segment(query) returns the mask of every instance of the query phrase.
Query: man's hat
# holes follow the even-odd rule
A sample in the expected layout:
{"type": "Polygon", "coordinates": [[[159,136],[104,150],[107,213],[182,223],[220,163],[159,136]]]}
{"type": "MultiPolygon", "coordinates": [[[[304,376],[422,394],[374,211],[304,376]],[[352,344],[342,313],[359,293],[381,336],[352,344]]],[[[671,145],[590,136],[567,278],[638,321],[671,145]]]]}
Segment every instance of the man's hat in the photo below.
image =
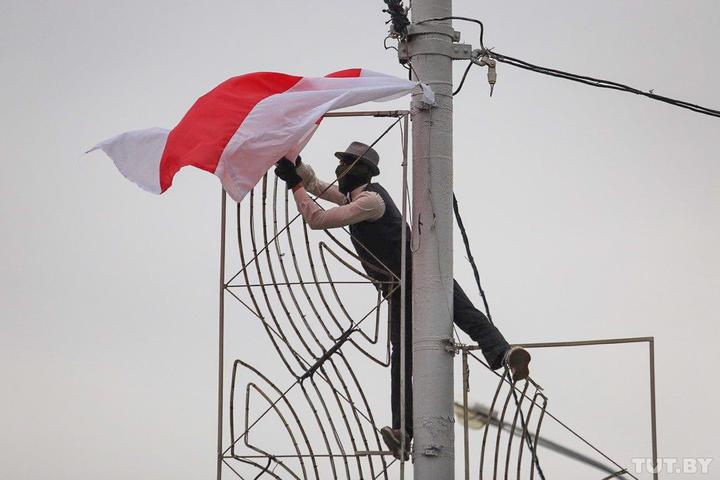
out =
{"type": "Polygon", "coordinates": [[[347,148],[344,152],[335,152],[335,156],[342,161],[351,162],[355,161],[356,159],[360,157],[360,161],[370,167],[373,176],[377,176],[380,172],[378,167],[379,159],[378,153],[367,145],[360,142],[354,141],[347,148]]]}

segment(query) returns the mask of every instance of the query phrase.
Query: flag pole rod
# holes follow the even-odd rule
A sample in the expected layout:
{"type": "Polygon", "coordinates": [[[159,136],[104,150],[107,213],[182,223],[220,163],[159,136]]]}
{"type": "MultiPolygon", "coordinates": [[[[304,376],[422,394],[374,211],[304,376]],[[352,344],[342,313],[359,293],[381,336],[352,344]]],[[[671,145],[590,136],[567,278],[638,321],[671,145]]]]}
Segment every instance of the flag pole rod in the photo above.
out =
{"type": "Polygon", "coordinates": [[[323,117],[365,117],[369,116],[376,117],[402,117],[410,113],[409,111],[405,110],[384,110],[380,111],[352,111],[330,112],[326,113],[323,117]]]}
{"type": "Polygon", "coordinates": [[[220,256],[219,279],[219,312],[218,335],[218,396],[217,441],[216,476],[217,480],[221,480],[222,476],[223,448],[222,450],[223,431],[222,427],[223,417],[223,398],[224,376],[224,304],[225,282],[225,246],[226,224],[226,203],[227,195],[224,189],[222,189],[221,201],[220,236],[220,256]]]}

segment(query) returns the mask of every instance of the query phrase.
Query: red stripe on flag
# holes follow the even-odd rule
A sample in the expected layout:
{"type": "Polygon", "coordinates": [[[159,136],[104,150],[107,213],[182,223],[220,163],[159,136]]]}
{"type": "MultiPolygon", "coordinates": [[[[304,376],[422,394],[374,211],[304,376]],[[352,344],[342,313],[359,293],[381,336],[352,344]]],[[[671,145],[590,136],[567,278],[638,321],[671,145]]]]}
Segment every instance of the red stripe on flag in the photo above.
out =
{"type": "Polygon", "coordinates": [[[336,72],[326,75],[327,78],[340,78],[357,77],[361,76],[362,69],[358,68],[348,69],[336,72]]]}
{"type": "MultiPolygon", "coordinates": [[[[234,77],[222,83],[196,101],[177,126],[170,131],[160,163],[160,185],[162,193],[171,186],[173,177],[182,167],[190,165],[214,173],[221,155],[227,144],[255,105],[266,97],[286,91],[300,81],[302,77],[270,72],[260,72],[234,77]]],[[[335,73],[341,74],[346,71],[335,73]]]]}
{"type": "MultiPolygon", "coordinates": [[[[331,73],[325,76],[327,78],[353,78],[360,77],[362,73],[362,69],[358,68],[348,69],[331,73]]],[[[314,123],[319,126],[322,121],[322,117],[314,123]]]]}

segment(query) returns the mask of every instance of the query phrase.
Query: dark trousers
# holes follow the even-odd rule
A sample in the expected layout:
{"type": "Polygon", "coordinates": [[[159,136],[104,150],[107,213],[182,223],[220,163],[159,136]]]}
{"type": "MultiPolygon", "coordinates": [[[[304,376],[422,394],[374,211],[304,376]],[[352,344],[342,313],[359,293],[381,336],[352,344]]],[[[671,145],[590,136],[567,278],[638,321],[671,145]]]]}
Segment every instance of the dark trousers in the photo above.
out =
{"type": "MultiPolygon", "coordinates": [[[[472,340],[478,343],[484,356],[491,368],[495,369],[501,366],[502,356],[509,347],[508,343],[498,329],[492,325],[484,313],[476,309],[458,283],[454,280],[453,305],[453,321],[460,329],[470,336],[472,340]]],[[[391,377],[392,428],[397,429],[401,428],[401,366],[400,341],[401,333],[400,314],[401,310],[400,299],[400,290],[398,289],[391,295],[390,302],[391,377]]],[[[412,419],[412,329],[412,286],[409,280],[406,286],[407,293],[406,302],[405,368],[405,405],[406,431],[409,438],[413,436],[412,419]]]]}

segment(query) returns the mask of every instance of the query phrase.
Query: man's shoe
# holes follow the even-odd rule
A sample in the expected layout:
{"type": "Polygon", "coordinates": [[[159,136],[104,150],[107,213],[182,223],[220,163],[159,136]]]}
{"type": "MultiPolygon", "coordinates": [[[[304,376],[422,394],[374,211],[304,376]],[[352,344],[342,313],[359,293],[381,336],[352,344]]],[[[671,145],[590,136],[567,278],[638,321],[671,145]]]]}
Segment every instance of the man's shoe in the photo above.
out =
{"type": "Polygon", "coordinates": [[[529,363],[531,359],[531,356],[527,350],[520,346],[514,346],[509,348],[505,354],[503,362],[509,369],[512,375],[513,381],[520,381],[528,378],[529,374],[529,363]]]}
{"type": "MultiPolygon", "coordinates": [[[[401,452],[402,435],[400,429],[393,429],[388,426],[381,428],[380,432],[384,442],[390,451],[396,459],[400,460],[401,458],[400,452],[401,452]]],[[[408,461],[410,457],[410,444],[411,440],[406,434],[405,443],[405,449],[403,453],[403,457],[405,461],[408,461]]]]}

